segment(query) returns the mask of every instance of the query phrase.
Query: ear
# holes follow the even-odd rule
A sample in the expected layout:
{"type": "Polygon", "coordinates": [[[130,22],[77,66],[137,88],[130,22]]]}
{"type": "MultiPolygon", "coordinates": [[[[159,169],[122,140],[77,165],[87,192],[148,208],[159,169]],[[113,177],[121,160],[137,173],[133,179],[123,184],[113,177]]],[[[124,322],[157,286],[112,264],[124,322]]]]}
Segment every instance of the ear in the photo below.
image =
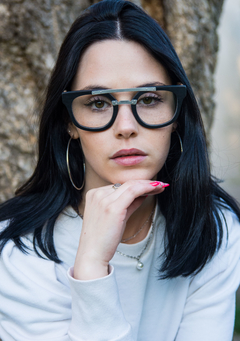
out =
{"type": "Polygon", "coordinates": [[[68,130],[67,130],[69,135],[74,139],[78,139],[79,137],[77,129],[73,124],[72,122],[68,124],[68,130]]]}

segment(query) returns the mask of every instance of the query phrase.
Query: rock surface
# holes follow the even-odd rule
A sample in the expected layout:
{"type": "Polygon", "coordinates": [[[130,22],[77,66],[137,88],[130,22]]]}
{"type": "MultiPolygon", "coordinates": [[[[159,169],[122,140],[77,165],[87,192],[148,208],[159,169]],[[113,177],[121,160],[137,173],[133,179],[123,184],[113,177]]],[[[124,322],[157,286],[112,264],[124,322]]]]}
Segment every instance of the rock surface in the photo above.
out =
{"type": "MultiPolygon", "coordinates": [[[[92,0],[35,0],[0,0],[0,123],[0,202],[13,196],[14,191],[31,175],[35,164],[35,153],[37,137],[37,127],[38,115],[44,91],[61,43],[71,24],[81,11],[96,1],[92,0]]],[[[213,100],[214,88],[213,78],[218,47],[217,28],[222,7],[223,0],[133,0],[136,4],[140,5],[159,22],[169,35],[178,53],[189,78],[196,93],[203,115],[207,133],[209,136],[214,112],[214,104],[213,100]]]]}

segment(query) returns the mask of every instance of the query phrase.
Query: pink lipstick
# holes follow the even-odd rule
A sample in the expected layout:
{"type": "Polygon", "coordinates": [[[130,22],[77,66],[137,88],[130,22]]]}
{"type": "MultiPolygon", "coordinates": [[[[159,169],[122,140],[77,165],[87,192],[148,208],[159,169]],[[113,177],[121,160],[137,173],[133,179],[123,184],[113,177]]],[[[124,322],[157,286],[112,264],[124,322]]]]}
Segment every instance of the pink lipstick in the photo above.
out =
{"type": "Polygon", "coordinates": [[[131,149],[124,149],[120,150],[113,155],[110,159],[111,159],[115,162],[120,165],[127,166],[132,166],[140,163],[145,159],[147,155],[142,151],[138,149],[133,148],[131,149]]]}

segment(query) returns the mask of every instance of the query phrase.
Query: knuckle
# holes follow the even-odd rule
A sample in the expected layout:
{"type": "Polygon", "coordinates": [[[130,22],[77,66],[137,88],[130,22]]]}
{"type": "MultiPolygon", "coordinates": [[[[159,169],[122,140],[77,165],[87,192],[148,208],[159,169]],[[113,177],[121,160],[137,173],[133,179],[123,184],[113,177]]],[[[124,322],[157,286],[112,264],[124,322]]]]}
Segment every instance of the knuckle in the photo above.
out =
{"type": "Polygon", "coordinates": [[[106,212],[111,215],[114,214],[116,214],[118,210],[115,204],[116,203],[110,203],[106,208],[106,212]]]}
{"type": "Polygon", "coordinates": [[[93,190],[90,190],[86,192],[86,200],[90,199],[91,198],[93,194],[93,190]]]}
{"type": "Polygon", "coordinates": [[[94,199],[98,201],[102,198],[103,195],[103,191],[100,189],[96,189],[93,195],[94,199]]]}
{"type": "Polygon", "coordinates": [[[104,193],[104,190],[98,188],[94,189],[96,188],[92,189],[90,189],[86,194],[86,198],[89,199],[93,200],[97,200],[97,201],[101,199],[104,193]]]}
{"type": "Polygon", "coordinates": [[[134,185],[130,186],[129,185],[128,189],[127,189],[130,194],[133,195],[135,194],[135,188],[132,186],[134,185]]]}
{"type": "Polygon", "coordinates": [[[87,191],[86,195],[86,199],[90,199],[93,198],[94,194],[96,190],[97,189],[91,189],[87,191]]]}

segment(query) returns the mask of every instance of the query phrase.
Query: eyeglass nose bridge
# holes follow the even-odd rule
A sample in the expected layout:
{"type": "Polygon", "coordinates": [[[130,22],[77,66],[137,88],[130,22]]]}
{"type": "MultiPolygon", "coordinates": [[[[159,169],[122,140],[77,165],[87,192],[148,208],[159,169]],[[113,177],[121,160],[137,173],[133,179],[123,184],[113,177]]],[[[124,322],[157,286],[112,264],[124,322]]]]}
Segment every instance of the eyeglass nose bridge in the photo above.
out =
{"type": "Polygon", "coordinates": [[[112,105],[115,106],[122,104],[126,104],[135,105],[137,104],[137,100],[135,99],[134,99],[130,101],[128,100],[124,100],[120,101],[114,100],[112,101],[112,105]]]}

